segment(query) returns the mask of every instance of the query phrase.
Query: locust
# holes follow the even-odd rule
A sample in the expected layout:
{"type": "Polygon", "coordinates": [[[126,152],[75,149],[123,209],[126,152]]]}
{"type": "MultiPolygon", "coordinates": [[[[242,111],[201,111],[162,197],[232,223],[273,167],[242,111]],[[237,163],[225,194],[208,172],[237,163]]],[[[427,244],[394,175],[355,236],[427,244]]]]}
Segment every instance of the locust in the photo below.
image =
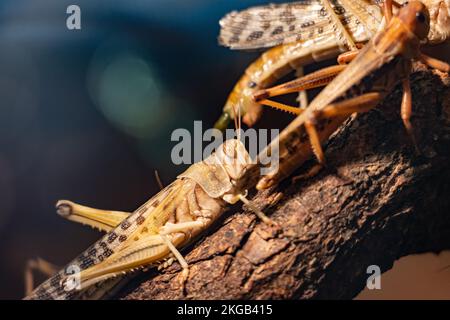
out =
{"type": "Polygon", "coordinates": [[[104,297],[128,274],[134,270],[170,264],[175,259],[181,264],[180,283],[182,287],[189,276],[189,267],[179,250],[190,243],[213,223],[218,220],[231,204],[241,201],[248,205],[263,221],[270,224],[276,224],[246,198],[246,189],[236,188],[237,182],[252,162],[252,160],[240,138],[227,140],[204,160],[192,165],[173,182],[132,213],[101,210],[80,205],[63,199],[57,203],[57,212],[62,216],[73,221],[83,223],[107,232],[103,237],[66,266],[34,290],[26,299],[96,299],[104,297]]]}
{"type": "MultiPolygon", "coordinates": [[[[241,50],[270,48],[248,67],[230,93],[224,106],[222,114],[215,124],[216,128],[223,130],[233,118],[235,105],[239,107],[245,124],[252,126],[260,119],[263,108],[253,100],[253,96],[257,91],[268,87],[292,71],[297,70],[297,76],[303,76],[303,66],[316,62],[338,57],[340,63],[346,63],[346,53],[357,52],[376,32],[384,27],[385,21],[380,7],[385,7],[381,1],[357,0],[308,0],[297,2],[252,7],[239,12],[233,11],[220,20],[221,31],[219,37],[219,43],[232,49],[241,50]]],[[[430,31],[425,41],[428,44],[437,44],[445,41],[449,35],[450,0],[423,0],[430,13],[430,31]]],[[[307,95],[302,90],[298,99],[301,107],[306,107],[308,103],[307,95]]],[[[398,7],[399,3],[393,2],[398,7]]]]}
{"type": "MultiPolygon", "coordinates": [[[[261,177],[255,187],[260,190],[274,186],[287,177],[314,154],[318,161],[304,177],[308,177],[317,173],[326,163],[322,145],[337,128],[354,113],[366,112],[372,109],[392,91],[398,83],[402,83],[403,93],[400,114],[406,130],[418,152],[420,152],[415,138],[412,124],[410,120],[412,113],[412,96],[409,78],[412,68],[412,61],[417,60],[442,72],[450,72],[450,66],[446,63],[423,54],[420,49],[430,30],[430,15],[426,6],[421,2],[415,1],[409,3],[399,10],[397,15],[388,19],[387,27],[376,34],[360,52],[352,55],[350,64],[346,66],[333,66],[296,80],[272,88],[260,90],[254,94],[254,100],[278,109],[295,113],[298,115],[277,137],[264,153],[279,148],[279,169],[261,177]],[[305,109],[295,108],[267,99],[282,94],[302,90],[314,83],[318,85],[327,85],[305,109]]],[[[446,23],[440,26],[449,34],[450,24],[446,23]]],[[[248,175],[241,180],[256,178],[248,175]]],[[[387,16],[393,16],[391,11],[387,16]]],[[[247,172],[254,172],[250,168],[247,172]]]]}
{"type": "MultiPolygon", "coordinates": [[[[239,139],[226,141],[215,153],[203,161],[193,165],[175,181],[131,214],[114,211],[105,211],[81,206],[68,201],[60,201],[57,205],[60,214],[72,220],[91,225],[106,231],[106,235],[63,269],[33,291],[27,299],[59,299],[100,297],[133,269],[147,267],[163,262],[172,255],[178,260],[183,270],[180,275],[180,282],[184,283],[189,276],[188,265],[178,250],[184,247],[222,215],[228,206],[240,200],[245,203],[266,223],[276,224],[245,198],[246,191],[253,183],[256,165],[251,160],[239,139]],[[73,265],[82,271],[72,275],[66,271],[73,265]],[[79,287],[67,290],[67,285],[79,279],[79,287]]],[[[432,66],[444,69],[448,66],[421,54],[419,50],[419,41],[428,35],[429,23],[428,11],[421,3],[413,2],[402,9],[383,32],[376,34],[371,41],[356,57],[323,91],[330,100],[318,97],[270,144],[269,149],[274,149],[278,139],[280,146],[280,170],[258,182],[257,189],[263,189],[274,184],[292,172],[295,167],[300,165],[308,153],[314,153],[323,165],[324,160],[320,144],[326,138],[354,111],[366,111],[383,98],[396,82],[406,80],[411,68],[411,58],[420,58],[432,66]],[[355,94],[351,88],[366,92],[356,98],[347,99],[345,95],[355,94]],[[334,102],[343,96],[345,100],[334,102]],[[342,84],[344,89],[337,88],[342,84]]],[[[258,93],[261,98],[270,95],[270,90],[258,93]]],[[[405,100],[404,106],[410,105],[410,95],[405,100]]]]}

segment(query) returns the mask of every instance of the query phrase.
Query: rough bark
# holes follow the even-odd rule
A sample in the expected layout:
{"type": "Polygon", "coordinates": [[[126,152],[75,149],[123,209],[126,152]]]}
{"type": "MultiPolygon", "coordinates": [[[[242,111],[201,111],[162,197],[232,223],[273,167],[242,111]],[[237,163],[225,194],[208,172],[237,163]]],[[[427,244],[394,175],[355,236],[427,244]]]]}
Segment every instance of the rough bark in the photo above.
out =
{"type": "Polygon", "coordinates": [[[437,252],[450,247],[450,169],[448,165],[450,150],[450,80],[446,75],[425,70],[421,65],[412,77],[414,108],[413,122],[421,154],[416,154],[402,124],[399,114],[401,91],[399,87],[377,109],[349,120],[333,137],[327,145],[326,154],[329,166],[314,178],[297,182],[287,181],[276,188],[256,195],[253,200],[283,227],[281,234],[258,221],[253,214],[238,206],[206,236],[185,252],[191,269],[184,293],[179,284],[181,266],[177,263],[162,271],[149,271],[139,276],[120,293],[116,298],[137,299],[279,299],[329,298],[334,299],[353,298],[365,287],[367,276],[367,266],[375,264],[385,271],[391,268],[395,260],[405,255],[428,251],[437,252]],[[280,192],[283,196],[276,205],[268,206],[280,192]]]}

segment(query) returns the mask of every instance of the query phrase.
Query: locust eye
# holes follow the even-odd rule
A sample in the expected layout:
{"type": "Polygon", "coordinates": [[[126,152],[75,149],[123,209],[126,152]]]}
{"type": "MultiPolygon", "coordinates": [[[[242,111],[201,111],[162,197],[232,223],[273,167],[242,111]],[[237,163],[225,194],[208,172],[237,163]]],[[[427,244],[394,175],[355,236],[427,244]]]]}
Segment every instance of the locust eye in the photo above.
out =
{"type": "Polygon", "coordinates": [[[416,15],[416,20],[420,23],[424,23],[426,21],[426,17],[424,13],[422,12],[417,12],[416,15]]]}
{"type": "Polygon", "coordinates": [[[257,85],[257,83],[253,81],[250,81],[248,84],[248,88],[255,88],[257,85]]]}
{"type": "Polygon", "coordinates": [[[408,5],[410,3],[408,1],[404,2],[401,6],[402,7],[404,7],[408,5]]]}

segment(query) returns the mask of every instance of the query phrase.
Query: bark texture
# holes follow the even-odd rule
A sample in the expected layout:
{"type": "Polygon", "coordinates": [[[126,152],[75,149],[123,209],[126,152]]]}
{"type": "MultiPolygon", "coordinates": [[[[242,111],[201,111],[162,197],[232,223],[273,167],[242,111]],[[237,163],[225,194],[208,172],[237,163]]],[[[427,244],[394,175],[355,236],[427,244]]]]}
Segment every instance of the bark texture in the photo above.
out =
{"type": "Polygon", "coordinates": [[[275,188],[255,195],[252,200],[283,227],[282,232],[261,223],[246,209],[238,206],[206,236],[184,252],[191,268],[184,292],[180,285],[180,265],[176,263],[162,271],[150,271],[140,275],[118,294],[115,298],[136,299],[340,299],[355,297],[365,286],[368,266],[375,264],[385,271],[391,268],[395,260],[405,255],[429,251],[436,252],[450,248],[450,166],[450,80],[447,75],[430,71],[418,64],[412,78],[414,110],[413,123],[422,155],[416,155],[400,119],[401,88],[397,88],[377,109],[349,120],[330,140],[325,150],[329,167],[312,179],[294,182],[287,181],[275,188]]]}

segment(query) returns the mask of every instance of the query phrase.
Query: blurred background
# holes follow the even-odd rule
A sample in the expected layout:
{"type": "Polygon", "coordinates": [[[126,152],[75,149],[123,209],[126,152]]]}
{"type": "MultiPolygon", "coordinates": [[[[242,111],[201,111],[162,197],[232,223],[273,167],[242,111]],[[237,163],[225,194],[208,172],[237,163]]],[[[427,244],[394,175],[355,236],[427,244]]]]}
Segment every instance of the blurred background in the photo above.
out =
{"type": "MultiPolygon", "coordinates": [[[[202,120],[204,128],[211,127],[218,116],[229,92],[249,63],[257,57],[258,53],[236,52],[217,46],[218,20],[228,12],[267,2],[260,0],[245,1],[233,0],[76,0],[2,0],[0,4],[0,183],[0,299],[17,299],[23,297],[24,289],[23,273],[27,259],[41,257],[58,265],[63,265],[100,237],[97,231],[64,220],[55,213],[54,205],[58,199],[67,199],[98,208],[132,211],[159,190],[153,172],[157,169],[164,184],[172,181],[185,167],[172,165],[170,152],[175,143],[170,141],[171,132],[177,128],[193,129],[193,120],[202,120]],[[66,9],[71,3],[81,7],[81,30],[68,30],[66,26],[66,9]]],[[[360,298],[450,298],[450,269],[441,269],[450,263],[450,253],[444,253],[438,256],[430,254],[403,258],[382,279],[383,291],[361,293],[360,298]]],[[[275,117],[265,117],[260,126],[281,128],[290,117],[277,113],[275,117]]]]}

